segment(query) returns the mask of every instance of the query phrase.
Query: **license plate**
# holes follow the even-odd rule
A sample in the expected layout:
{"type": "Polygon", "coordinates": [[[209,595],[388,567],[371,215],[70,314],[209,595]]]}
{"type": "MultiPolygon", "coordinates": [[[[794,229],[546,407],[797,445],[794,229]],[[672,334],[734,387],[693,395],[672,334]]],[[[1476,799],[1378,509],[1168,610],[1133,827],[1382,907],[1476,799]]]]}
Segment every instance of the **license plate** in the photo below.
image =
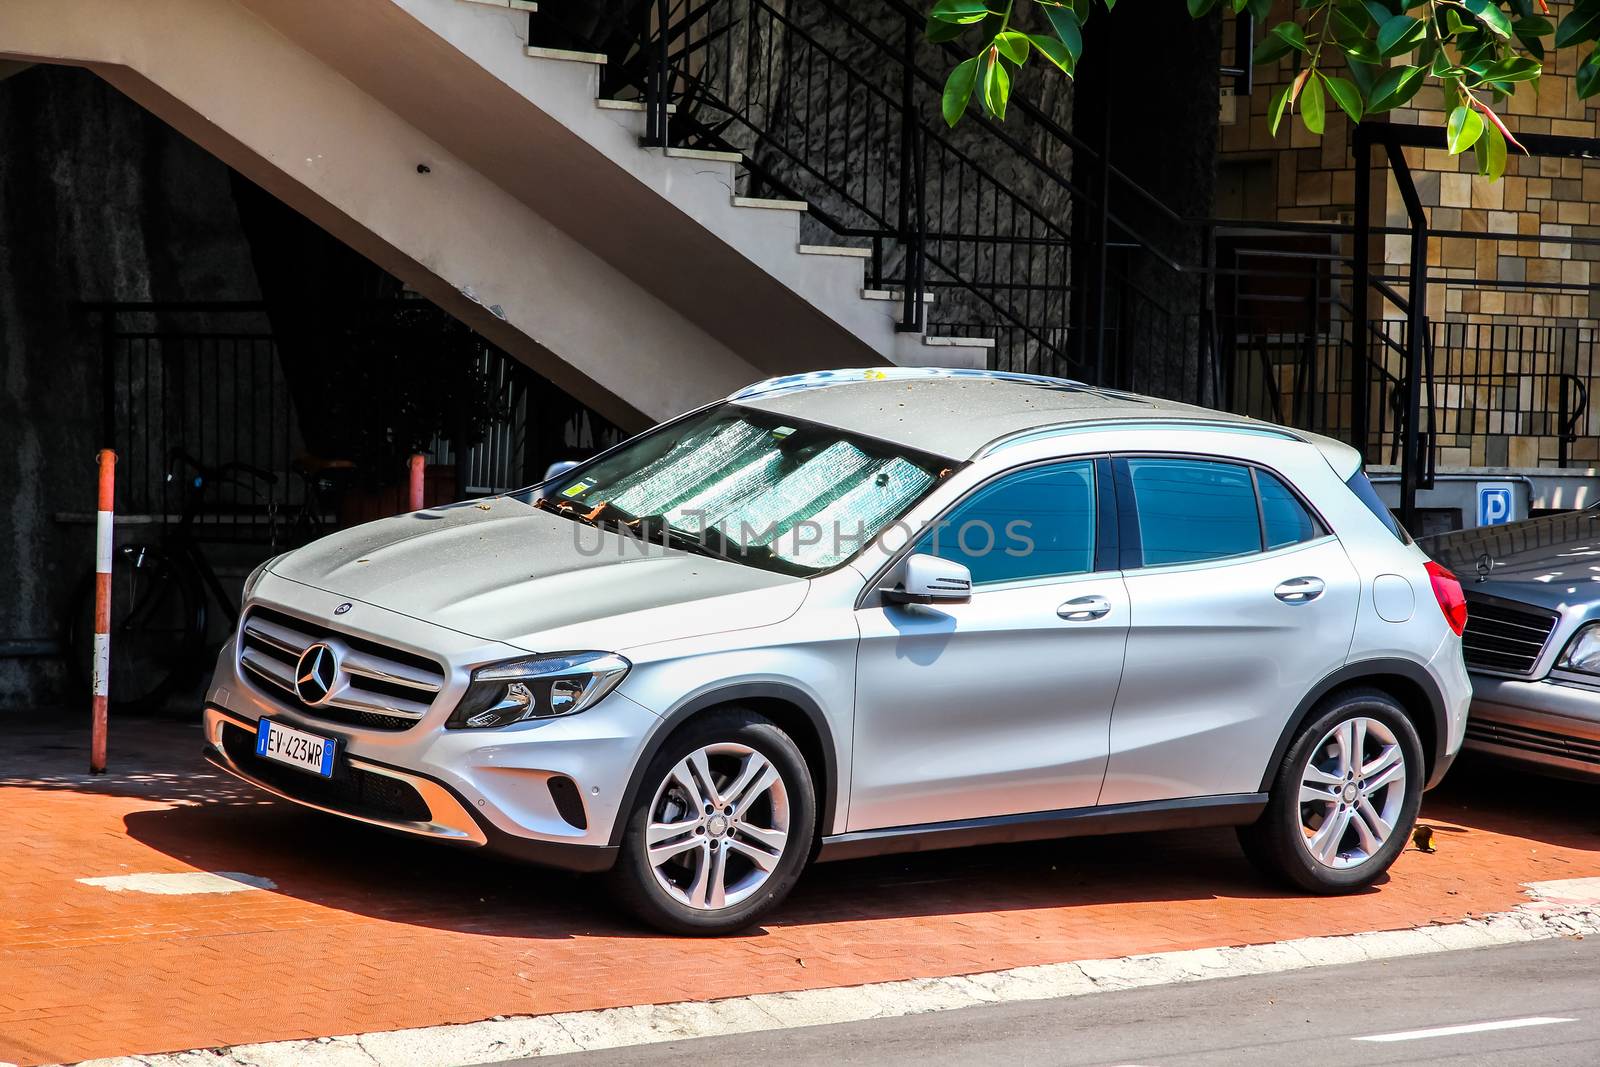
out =
{"type": "Polygon", "coordinates": [[[256,755],[327,778],[332,778],[337,741],[312,734],[264,718],[258,721],[256,755]]]}

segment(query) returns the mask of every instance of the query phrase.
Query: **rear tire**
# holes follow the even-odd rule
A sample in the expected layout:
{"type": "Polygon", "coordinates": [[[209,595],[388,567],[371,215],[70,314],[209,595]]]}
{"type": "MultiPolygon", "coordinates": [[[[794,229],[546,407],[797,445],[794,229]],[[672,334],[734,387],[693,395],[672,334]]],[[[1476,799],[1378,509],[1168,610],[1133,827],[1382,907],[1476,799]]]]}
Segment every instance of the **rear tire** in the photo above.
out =
{"type": "Polygon", "coordinates": [[[786,898],[809,859],[816,826],[816,803],[811,775],[798,745],[771,720],[744,708],[727,708],[694,719],[670,738],[649,764],[628,817],[617,864],[610,873],[614,893],[622,904],[645,922],[669,933],[708,936],[734,933],[756,924],[786,898]]]}
{"type": "Polygon", "coordinates": [[[1371,885],[1387,871],[1409,840],[1418,811],[1426,772],[1419,735],[1403,708],[1390,695],[1371,688],[1335,693],[1320,704],[1289,746],[1272,784],[1267,809],[1255,824],[1238,829],[1240,842],[1250,860],[1265,873],[1305,891],[1327,895],[1353,892],[1371,885]]]}

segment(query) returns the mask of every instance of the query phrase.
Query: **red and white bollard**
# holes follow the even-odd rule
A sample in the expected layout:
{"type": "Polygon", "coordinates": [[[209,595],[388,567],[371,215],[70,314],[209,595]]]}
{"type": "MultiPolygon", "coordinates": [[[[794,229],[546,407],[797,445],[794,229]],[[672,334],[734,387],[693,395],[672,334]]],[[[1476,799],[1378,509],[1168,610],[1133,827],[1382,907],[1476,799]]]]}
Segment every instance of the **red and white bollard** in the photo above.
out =
{"type": "Polygon", "coordinates": [[[93,645],[93,700],[90,769],[91,774],[104,774],[107,768],[107,750],[110,638],[109,631],[112,565],[114,546],[114,470],[117,454],[105,448],[97,456],[99,466],[97,528],[95,622],[93,645]]]}
{"type": "Polygon", "coordinates": [[[412,512],[419,511],[424,508],[424,485],[425,457],[421,454],[413,454],[409,460],[408,510],[412,512]]]}

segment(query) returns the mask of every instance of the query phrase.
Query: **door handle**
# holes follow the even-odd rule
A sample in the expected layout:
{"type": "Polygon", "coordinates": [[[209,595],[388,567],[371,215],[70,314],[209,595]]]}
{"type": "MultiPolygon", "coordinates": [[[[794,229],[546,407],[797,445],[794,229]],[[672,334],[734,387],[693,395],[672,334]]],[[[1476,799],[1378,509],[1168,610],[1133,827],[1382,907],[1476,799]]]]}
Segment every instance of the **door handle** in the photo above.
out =
{"type": "Polygon", "coordinates": [[[1319,577],[1303,576],[1284,581],[1274,589],[1274,596],[1284,603],[1293,604],[1307,603],[1320,597],[1325,590],[1325,584],[1319,577]]]}
{"type": "Polygon", "coordinates": [[[1111,611],[1111,605],[1107,598],[1097,595],[1090,595],[1069,600],[1060,605],[1057,610],[1057,616],[1066,621],[1090,621],[1104,617],[1111,611]]]}

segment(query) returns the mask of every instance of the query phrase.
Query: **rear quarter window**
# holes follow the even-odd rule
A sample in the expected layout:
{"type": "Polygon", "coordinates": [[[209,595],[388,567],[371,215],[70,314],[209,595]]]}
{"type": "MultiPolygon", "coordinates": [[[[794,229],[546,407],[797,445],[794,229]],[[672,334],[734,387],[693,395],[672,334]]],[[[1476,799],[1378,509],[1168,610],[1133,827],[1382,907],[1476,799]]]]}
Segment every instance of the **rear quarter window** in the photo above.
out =
{"type": "Polygon", "coordinates": [[[1381,499],[1370,481],[1363,471],[1359,470],[1347,480],[1346,484],[1360,501],[1370,510],[1398,540],[1405,544],[1409,544],[1413,541],[1408,533],[1381,499]]]}

